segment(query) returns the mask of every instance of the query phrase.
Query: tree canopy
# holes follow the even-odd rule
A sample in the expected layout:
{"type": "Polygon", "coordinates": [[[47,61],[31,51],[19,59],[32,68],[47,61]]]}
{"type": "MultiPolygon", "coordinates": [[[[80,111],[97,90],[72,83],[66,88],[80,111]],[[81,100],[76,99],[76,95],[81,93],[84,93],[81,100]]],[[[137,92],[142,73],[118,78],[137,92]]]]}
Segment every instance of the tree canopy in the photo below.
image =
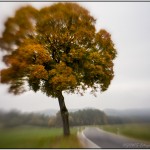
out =
{"type": "Polygon", "coordinates": [[[81,92],[80,89],[85,90],[90,87],[94,93],[97,88],[104,92],[107,89],[114,75],[113,68],[113,60],[116,56],[116,51],[110,35],[106,30],[102,29],[96,33],[95,24],[96,20],[90,15],[88,11],[77,4],[73,3],[57,3],[57,4],[37,10],[31,6],[25,6],[16,11],[15,16],[8,18],[5,24],[5,29],[0,40],[1,41],[0,45],[2,50],[6,50],[9,53],[3,57],[3,61],[8,65],[8,68],[1,70],[1,82],[10,84],[9,92],[13,92],[15,95],[24,92],[23,84],[24,85],[26,80],[31,90],[36,91],[40,90],[49,96],[56,97],[56,92],[57,90],[69,92],[81,92]]]}

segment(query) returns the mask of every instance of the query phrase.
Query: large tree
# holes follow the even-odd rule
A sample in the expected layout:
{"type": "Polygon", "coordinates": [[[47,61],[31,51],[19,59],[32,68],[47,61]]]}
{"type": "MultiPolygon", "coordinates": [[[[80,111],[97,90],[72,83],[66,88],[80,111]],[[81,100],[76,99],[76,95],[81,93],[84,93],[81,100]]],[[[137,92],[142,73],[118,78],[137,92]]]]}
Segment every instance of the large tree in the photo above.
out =
{"type": "Polygon", "coordinates": [[[34,92],[41,91],[49,97],[58,98],[63,123],[64,135],[68,135],[70,134],[68,118],[68,111],[65,105],[63,94],[63,92],[72,93],[78,93],[83,94],[83,92],[89,88],[93,94],[98,91],[106,91],[110,83],[114,76],[113,67],[113,61],[116,56],[116,51],[110,35],[106,30],[102,29],[96,33],[95,25],[96,21],[89,13],[89,11],[75,3],[57,3],[47,7],[37,10],[31,6],[25,6],[16,11],[15,15],[13,17],[9,17],[5,23],[5,29],[0,40],[0,44],[1,50],[4,50],[8,53],[2,58],[8,67],[1,70],[1,82],[10,85],[9,89],[9,93],[20,94],[26,91],[25,88],[28,82],[31,91],[32,89],[34,92]]]}

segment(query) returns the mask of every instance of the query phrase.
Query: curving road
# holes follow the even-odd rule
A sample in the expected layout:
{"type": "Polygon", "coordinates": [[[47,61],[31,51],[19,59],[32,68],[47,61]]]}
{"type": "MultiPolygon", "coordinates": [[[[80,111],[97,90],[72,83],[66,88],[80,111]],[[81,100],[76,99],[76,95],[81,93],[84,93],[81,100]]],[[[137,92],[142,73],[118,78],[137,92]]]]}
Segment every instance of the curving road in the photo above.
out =
{"type": "Polygon", "coordinates": [[[88,127],[90,128],[86,128],[83,132],[83,133],[87,139],[88,139],[97,145],[101,148],[150,148],[150,145],[147,145],[141,142],[134,140],[132,140],[132,139],[117,135],[104,131],[98,128],[92,127],[88,127]]]}

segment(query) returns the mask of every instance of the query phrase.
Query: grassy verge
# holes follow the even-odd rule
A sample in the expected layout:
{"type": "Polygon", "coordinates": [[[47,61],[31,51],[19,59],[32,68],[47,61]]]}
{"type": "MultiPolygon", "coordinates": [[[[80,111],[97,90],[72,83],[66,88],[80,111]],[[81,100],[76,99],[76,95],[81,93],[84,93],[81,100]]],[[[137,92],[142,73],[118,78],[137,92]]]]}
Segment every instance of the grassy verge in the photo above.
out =
{"type": "Polygon", "coordinates": [[[106,125],[100,126],[101,129],[117,134],[123,135],[133,138],[145,141],[150,142],[150,124],[125,124],[121,125],[106,125]]]}
{"type": "Polygon", "coordinates": [[[60,128],[49,128],[31,127],[17,127],[19,128],[4,129],[0,129],[0,148],[81,148],[81,147],[77,138],[76,131],[77,133],[77,129],[76,128],[72,128],[71,131],[71,135],[68,137],[63,137],[62,129],[60,128]]]}

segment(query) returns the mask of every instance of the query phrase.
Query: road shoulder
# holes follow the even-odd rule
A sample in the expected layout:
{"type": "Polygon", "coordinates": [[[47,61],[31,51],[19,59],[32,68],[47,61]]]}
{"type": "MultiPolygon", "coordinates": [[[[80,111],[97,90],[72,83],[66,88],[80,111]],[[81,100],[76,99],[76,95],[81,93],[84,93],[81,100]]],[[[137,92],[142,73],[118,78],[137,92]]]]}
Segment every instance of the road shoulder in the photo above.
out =
{"type": "Polygon", "coordinates": [[[81,132],[78,131],[77,135],[80,142],[83,148],[102,148],[100,147],[87,138],[84,134],[84,131],[79,131],[81,132]]]}

